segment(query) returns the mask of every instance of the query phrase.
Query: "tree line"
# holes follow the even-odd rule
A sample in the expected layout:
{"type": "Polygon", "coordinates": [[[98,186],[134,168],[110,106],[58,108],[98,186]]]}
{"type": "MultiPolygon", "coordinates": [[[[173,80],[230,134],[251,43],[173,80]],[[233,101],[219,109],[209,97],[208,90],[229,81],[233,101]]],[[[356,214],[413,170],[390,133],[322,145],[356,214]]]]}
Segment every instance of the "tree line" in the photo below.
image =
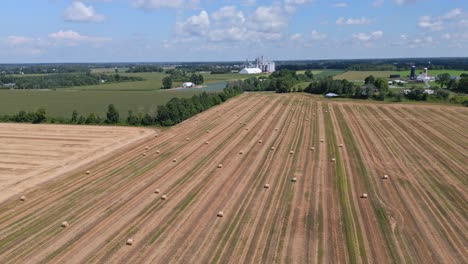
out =
{"type": "Polygon", "coordinates": [[[151,72],[163,72],[163,68],[159,66],[153,65],[136,65],[138,66],[133,66],[129,68],[126,72],[131,73],[151,72]]]}
{"type": "Polygon", "coordinates": [[[63,74],[52,74],[41,76],[24,76],[18,77],[6,75],[0,75],[0,85],[13,83],[16,89],[50,89],[91,85],[96,85],[104,83],[136,81],[140,81],[145,80],[140,77],[122,76],[118,74],[110,75],[106,74],[76,73],[67,73],[63,74]]]}

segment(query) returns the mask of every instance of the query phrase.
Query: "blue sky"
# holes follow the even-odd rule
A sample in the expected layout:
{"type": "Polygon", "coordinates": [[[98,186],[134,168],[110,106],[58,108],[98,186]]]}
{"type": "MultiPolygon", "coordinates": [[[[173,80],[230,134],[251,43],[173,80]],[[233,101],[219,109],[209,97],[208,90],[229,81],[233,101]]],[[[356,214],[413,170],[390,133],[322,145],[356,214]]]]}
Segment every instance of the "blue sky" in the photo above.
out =
{"type": "Polygon", "coordinates": [[[274,60],[295,59],[339,59],[360,58],[468,56],[468,0],[374,0],[344,1],[304,0],[220,0],[69,0],[2,0],[0,20],[0,63],[37,62],[94,62],[171,61],[237,61],[262,55],[274,60]]]}

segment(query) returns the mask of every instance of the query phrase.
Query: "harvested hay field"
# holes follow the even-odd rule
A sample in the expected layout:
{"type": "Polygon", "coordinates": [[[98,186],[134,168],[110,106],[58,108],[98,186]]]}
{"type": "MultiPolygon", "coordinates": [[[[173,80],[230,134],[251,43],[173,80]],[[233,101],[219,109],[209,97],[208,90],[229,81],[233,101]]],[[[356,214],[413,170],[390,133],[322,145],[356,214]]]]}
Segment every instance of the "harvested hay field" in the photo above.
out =
{"type": "Polygon", "coordinates": [[[28,200],[10,200],[0,204],[0,263],[250,263],[467,263],[468,171],[466,163],[468,159],[468,109],[452,107],[316,101],[316,97],[297,94],[282,95],[249,93],[240,96],[180,124],[89,168],[91,174],[79,173],[64,176],[24,193],[28,200]],[[149,146],[146,157],[141,156],[144,146],[149,146]],[[69,224],[66,229],[59,226],[64,220],[69,224]],[[244,122],[249,123],[249,130],[245,130],[244,122]]]}
{"type": "Polygon", "coordinates": [[[0,202],[23,192],[27,189],[52,179],[67,172],[78,168],[88,163],[93,162],[106,155],[133,142],[140,140],[151,134],[156,133],[152,130],[121,127],[76,126],[68,125],[47,125],[13,124],[0,123],[0,202]]]}

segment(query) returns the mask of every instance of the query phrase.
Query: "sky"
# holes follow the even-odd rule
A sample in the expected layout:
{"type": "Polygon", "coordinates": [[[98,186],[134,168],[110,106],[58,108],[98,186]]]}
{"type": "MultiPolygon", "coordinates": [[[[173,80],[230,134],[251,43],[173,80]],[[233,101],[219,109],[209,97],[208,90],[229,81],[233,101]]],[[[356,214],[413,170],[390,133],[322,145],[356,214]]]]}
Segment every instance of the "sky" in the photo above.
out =
{"type": "Polygon", "coordinates": [[[1,0],[0,8],[0,63],[91,62],[157,62],[180,61],[242,61],[262,55],[270,60],[297,60],[420,57],[468,57],[468,0],[340,0],[336,1],[312,0],[139,0],[1,0]]]}

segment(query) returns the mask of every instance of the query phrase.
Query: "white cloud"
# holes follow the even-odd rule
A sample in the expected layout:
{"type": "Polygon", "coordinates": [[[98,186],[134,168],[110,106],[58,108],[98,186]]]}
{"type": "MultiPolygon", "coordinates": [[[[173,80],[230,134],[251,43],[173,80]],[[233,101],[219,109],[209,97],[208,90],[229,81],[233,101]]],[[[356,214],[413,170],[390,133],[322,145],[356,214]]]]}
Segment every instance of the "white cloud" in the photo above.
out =
{"type": "Polygon", "coordinates": [[[422,16],[419,21],[418,24],[419,27],[433,31],[439,31],[443,29],[443,23],[441,20],[435,19],[435,20],[433,19],[429,16],[422,16]]]}
{"type": "Polygon", "coordinates": [[[314,29],[311,33],[311,39],[316,41],[318,40],[322,40],[326,38],[328,36],[324,33],[322,33],[315,30],[314,29]]]}
{"type": "Polygon", "coordinates": [[[363,42],[367,42],[376,40],[381,39],[383,35],[383,31],[382,31],[378,30],[380,31],[375,31],[369,34],[363,33],[352,34],[353,39],[363,42]]]}
{"type": "Polygon", "coordinates": [[[32,38],[21,36],[8,36],[6,39],[6,43],[11,46],[14,46],[28,44],[33,42],[34,41],[32,38]]]}
{"type": "Polygon", "coordinates": [[[210,21],[208,13],[204,10],[202,10],[199,15],[195,15],[188,18],[185,22],[181,23],[180,22],[178,26],[179,30],[179,33],[186,34],[189,36],[202,36],[207,34],[210,27],[210,21]]]}
{"type": "Polygon", "coordinates": [[[64,11],[63,16],[64,20],[68,21],[87,22],[100,22],[104,20],[105,18],[103,15],[97,14],[93,7],[91,6],[87,6],[83,3],[79,1],[75,1],[64,11]]]}
{"type": "Polygon", "coordinates": [[[277,32],[283,30],[287,25],[287,18],[279,6],[259,6],[255,11],[251,18],[249,20],[249,26],[253,29],[260,32],[277,32]]]}
{"type": "Polygon", "coordinates": [[[445,20],[449,20],[454,19],[461,16],[462,14],[462,10],[458,8],[456,8],[441,16],[440,19],[445,20]]]}
{"type": "Polygon", "coordinates": [[[336,24],[339,25],[365,25],[370,24],[371,20],[364,17],[360,18],[350,18],[346,19],[342,17],[341,17],[336,20],[336,24]]]}
{"type": "Polygon", "coordinates": [[[418,24],[419,27],[433,31],[440,31],[444,29],[445,27],[445,23],[453,23],[453,21],[458,21],[459,25],[464,20],[463,16],[465,16],[460,8],[455,8],[446,13],[442,15],[437,17],[425,16],[420,17],[418,24]]]}
{"type": "Polygon", "coordinates": [[[340,2],[333,4],[333,7],[338,8],[344,8],[348,7],[348,4],[345,2],[340,2]]]}
{"type": "Polygon", "coordinates": [[[64,43],[68,45],[76,45],[80,43],[87,43],[96,44],[110,41],[111,39],[110,38],[100,37],[94,37],[90,36],[82,35],[77,32],[70,30],[60,30],[60,31],[52,33],[51,32],[48,36],[49,38],[57,43],[64,43]]]}
{"type": "Polygon", "coordinates": [[[245,22],[245,18],[243,12],[239,10],[234,6],[225,6],[214,12],[211,16],[215,21],[229,22],[238,23],[243,23],[245,22]]]}

